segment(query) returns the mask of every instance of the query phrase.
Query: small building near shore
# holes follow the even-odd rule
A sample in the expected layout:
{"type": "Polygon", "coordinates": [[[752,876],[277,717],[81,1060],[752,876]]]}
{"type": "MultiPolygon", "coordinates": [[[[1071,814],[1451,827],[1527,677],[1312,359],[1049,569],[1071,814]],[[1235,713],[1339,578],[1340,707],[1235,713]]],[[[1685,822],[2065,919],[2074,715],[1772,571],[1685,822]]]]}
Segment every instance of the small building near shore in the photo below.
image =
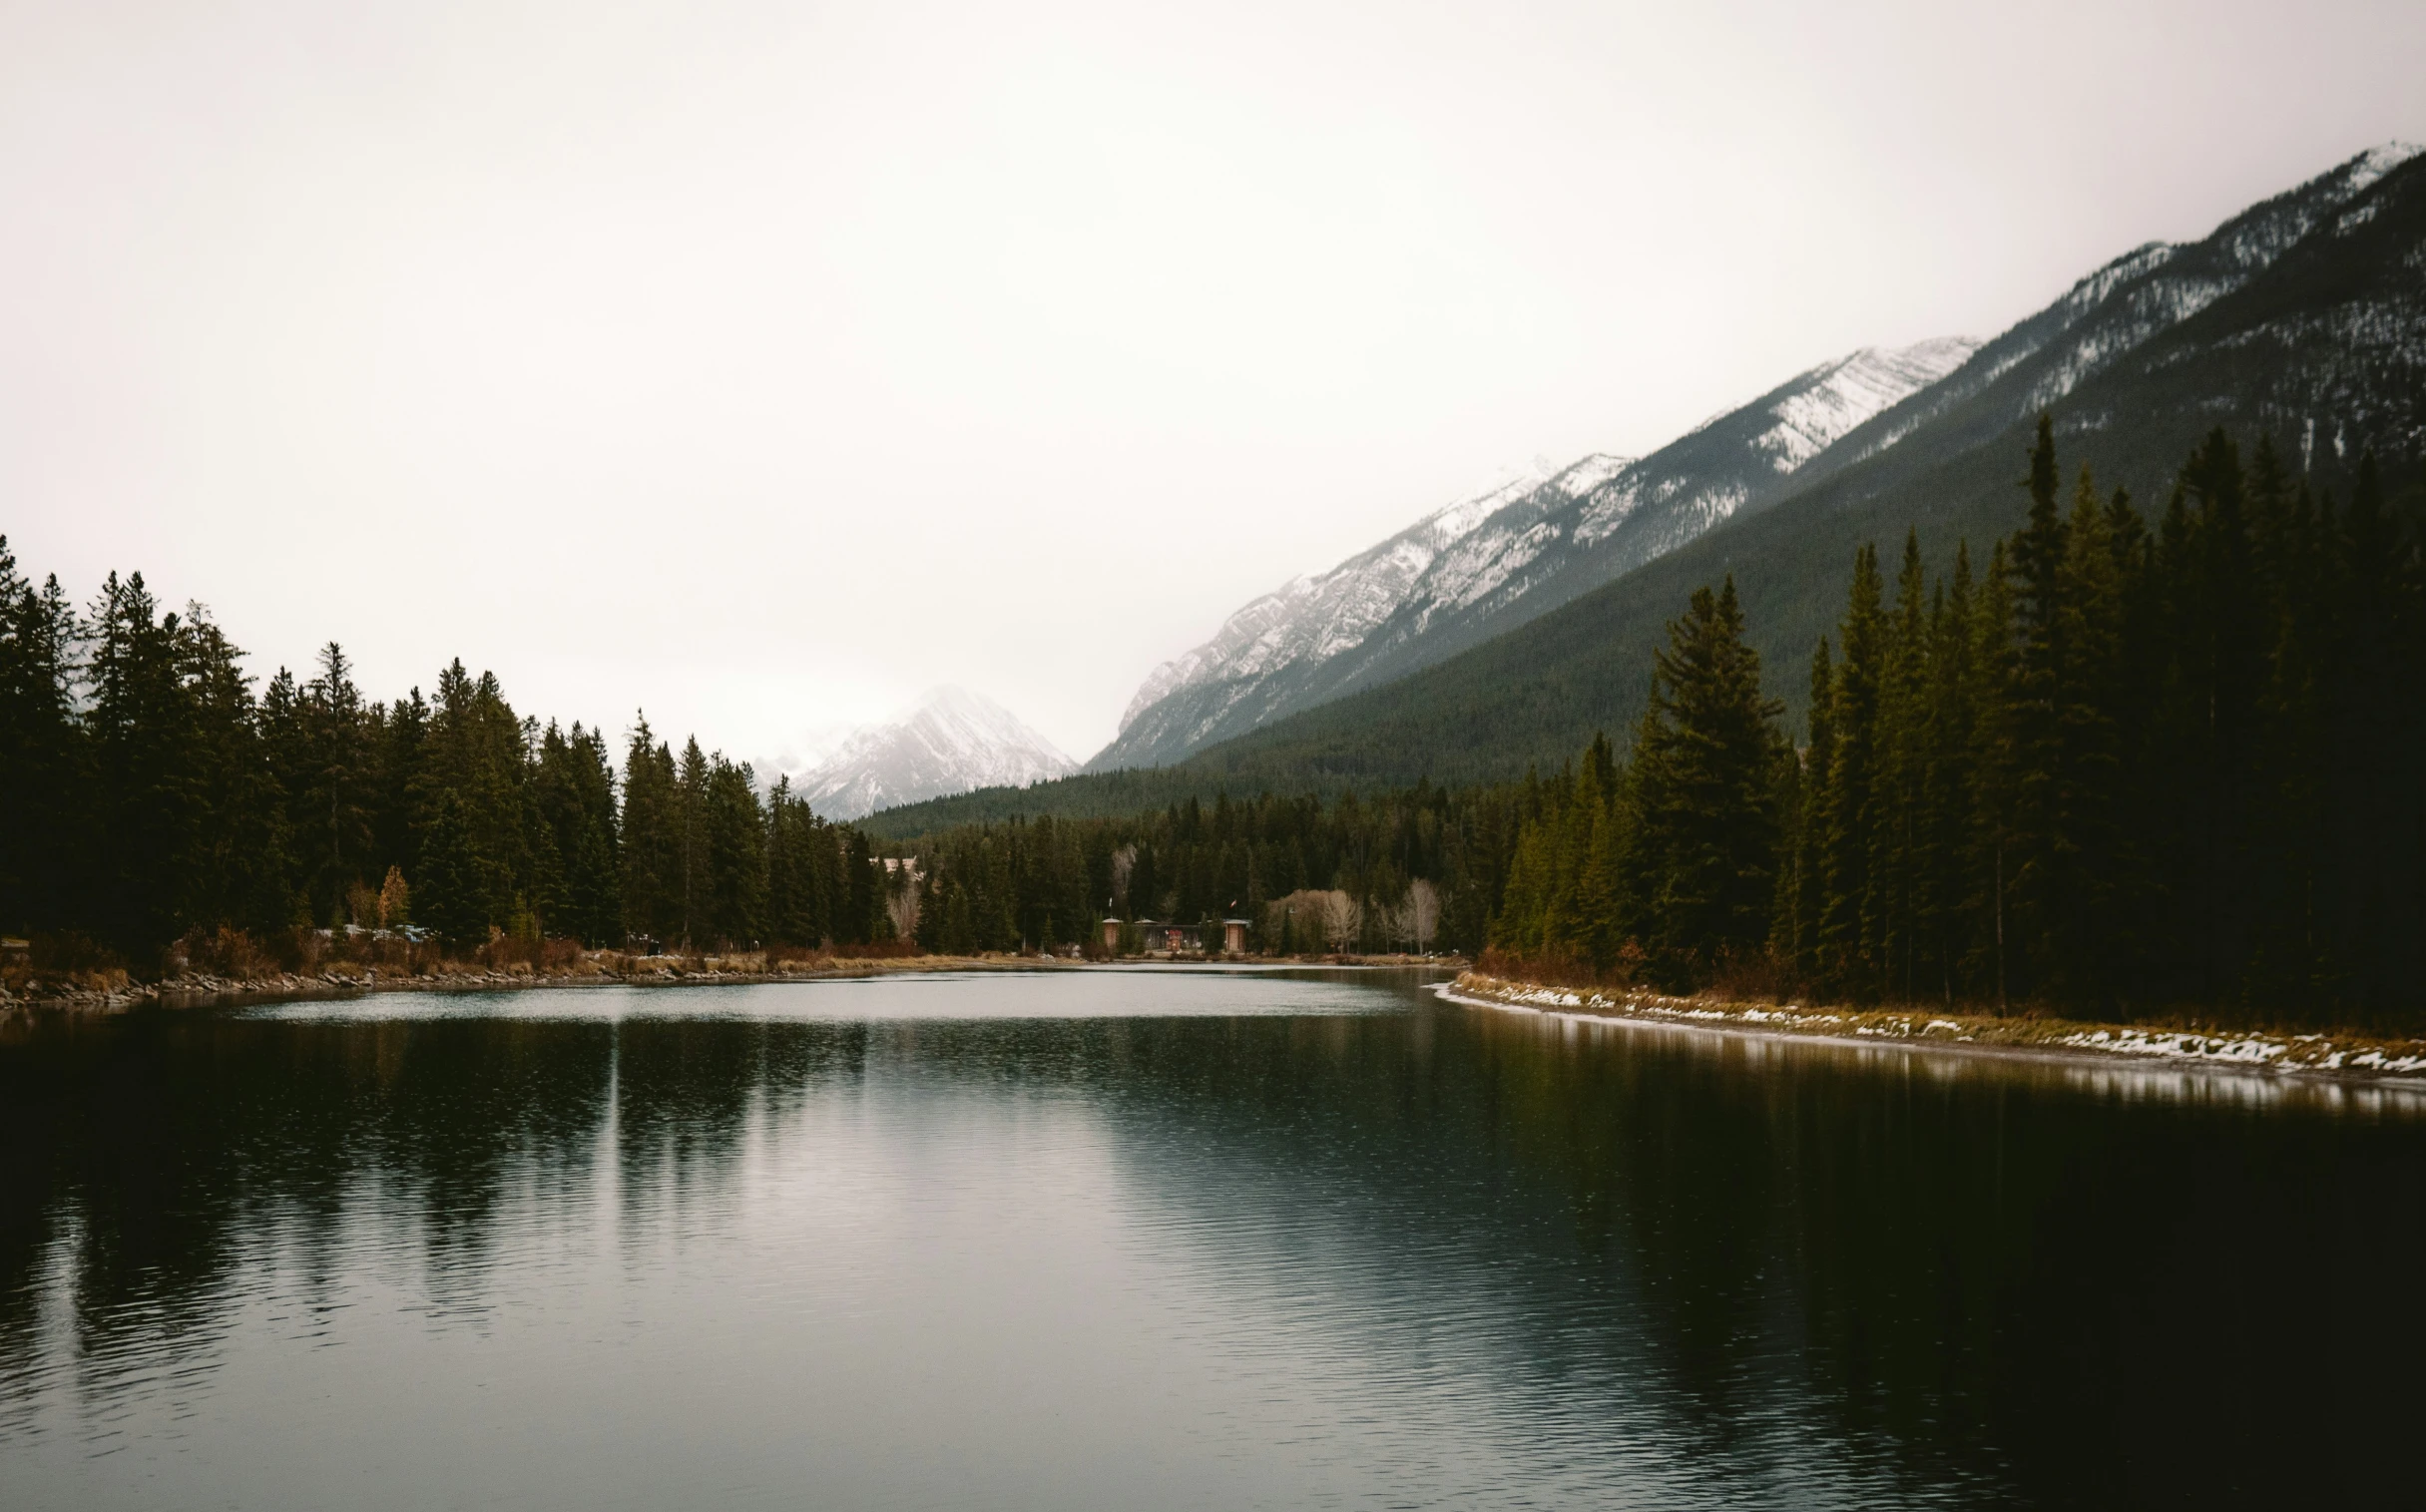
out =
{"type": "Polygon", "coordinates": [[[1246,934],[1249,921],[1241,918],[1228,918],[1223,920],[1224,953],[1233,956],[1246,954],[1246,934]]]}
{"type": "Polygon", "coordinates": [[[1138,932],[1141,949],[1148,953],[1165,953],[1173,955],[1193,954],[1202,955],[1205,951],[1200,927],[1176,922],[1139,919],[1134,925],[1138,932]]]}

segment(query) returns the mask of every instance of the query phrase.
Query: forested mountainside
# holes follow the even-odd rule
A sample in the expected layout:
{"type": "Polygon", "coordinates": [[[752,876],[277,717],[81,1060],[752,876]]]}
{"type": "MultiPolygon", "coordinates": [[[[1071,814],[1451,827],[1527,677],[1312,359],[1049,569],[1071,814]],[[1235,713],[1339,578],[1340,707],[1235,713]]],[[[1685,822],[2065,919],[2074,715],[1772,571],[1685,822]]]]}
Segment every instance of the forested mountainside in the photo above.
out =
{"type": "Polygon", "coordinates": [[[1968,338],[1944,338],[1893,351],[1865,349],[1814,367],[1638,461],[1595,453],[1549,476],[1519,479],[1453,505],[1316,578],[1296,580],[1234,614],[1212,641],[1155,671],[1125,713],[1120,736],[1086,765],[1092,772],[1165,764],[1279,718],[1436,663],[1551,610],[1781,492],[1801,468],[1865,420],[1944,377],[1977,348],[1968,338]]]}
{"type": "MultiPolygon", "coordinates": [[[[2346,498],[2362,451],[2379,455],[2399,511],[2415,516],[2426,444],[2426,160],[2408,160],[2344,200],[2302,191],[2297,215],[2275,202],[2252,213],[2269,236],[2304,223],[2305,233],[2260,272],[2091,371],[2083,353],[2013,361],[1955,409],[1923,421],[1901,445],[1845,465],[1768,510],[1749,513],[1576,603],[1451,662],[1257,732],[1196,758],[1208,784],[1288,786],[1312,771],[1401,781],[1420,771],[1439,781],[1504,774],[1557,758],[1602,729],[1622,729],[1639,713],[1669,605],[1732,572],[1759,650],[1771,665],[1802,660],[1833,619],[1833,584],[1862,545],[1917,529],[1925,559],[1942,569],[1959,541],[1990,541],[2020,523],[2023,467],[2040,401],[2046,401],[2071,455],[2155,507],[2174,489],[2179,461],[2214,427],[2271,438],[2303,479],[2346,498]],[[2049,384],[2070,373],[2075,385],[2052,397],[2049,384]]],[[[2118,340],[2159,296],[2147,282],[2163,265],[2112,284],[2084,320],[2118,340]]],[[[2244,216],[2209,240],[2245,247],[2255,240],[2244,216]]],[[[2192,248],[2165,262],[2206,263],[2209,252],[2192,248]]],[[[2363,159],[2327,180],[2365,180],[2363,159]]],[[[1789,684],[1772,690],[1798,706],[1800,691],[1789,684]]],[[[1991,345],[1974,362],[2009,360],[1991,345]]]]}
{"type": "MultiPolygon", "coordinates": [[[[2426,159],[2396,146],[2376,150],[2239,215],[2197,245],[2143,249],[2086,278],[2053,304],[1988,343],[1950,377],[1859,426],[1807,467],[1795,490],[1554,612],[1439,665],[1285,719],[1193,756],[1155,784],[1169,796],[1496,778],[1559,761],[1602,730],[1623,730],[1640,712],[1666,619],[1693,590],[1733,573],[1756,647],[1772,667],[1802,660],[1832,620],[1834,587],[1861,546],[1916,530],[1926,560],[1943,570],[1959,541],[1986,542],[2017,528],[2025,502],[2018,483],[2038,413],[2049,411],[2070,453],[2156,509],[2175,486],[2179,463],[2213,427],[2270,438],[2302,479],[2347,497],[2360,452],[2377,453],[2394,513],[2415,518],[2426,464],[2426,159]]],[[[997,811],[1091,811],[1087,776],[1018,794],[972,794],[958,806],[885,817],[890,832],[997,811]]],[[[1789,682],[1771,689],[1797,709],[1803,693],[1789,682]]]]}
{"type": "Polygon", "coordinates": [[[1103,911],[1186,923],[1242,916],[1257,949],[1444,943],[1502,954],[1486,968],[1557,980],[1867,1003],[2053,1007],[2105,1017],[2220,1010],[2276,1023],[2414,1030],[2426,990],[2426,792],[2414,775],[2426,721],[2426,577],[2417,531],[2392,516],[2370,458],[2338,501],[2300,480],[2280,451],[2211,432],[2179,468],[2182,485],[2152,512],[2070,463],[2043,420],[2024,459],[2020,526],[1931,572],[1913,535],[1861,549],[1830,586],[1830,636],[1796,666],[1762,666],[1733,579],[1692,591],[1663,628],[1648,712],[1615,742],[1596,738],[1557,769],[1516,781],[1341,795],[1193,798],[1121,817],[965,824],[920,838],[918,938],[947,952],[1062,936],[1103,911]],[[1792,679],[1807,692],[1805,717],[1788,721],[1768,687],[1792,679]]]}

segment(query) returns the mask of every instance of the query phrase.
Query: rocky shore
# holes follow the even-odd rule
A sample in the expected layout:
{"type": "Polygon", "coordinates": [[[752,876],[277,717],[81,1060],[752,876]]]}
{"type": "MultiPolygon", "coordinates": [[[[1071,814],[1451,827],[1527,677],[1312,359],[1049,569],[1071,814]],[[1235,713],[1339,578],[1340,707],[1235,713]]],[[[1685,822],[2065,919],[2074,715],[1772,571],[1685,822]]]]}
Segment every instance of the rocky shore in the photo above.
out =
{"type": "Polygon", "coordinates": [[[1929,1044],[1968,1051],[2074,1056],[2215,1066],[2268,1074],[2402,1082],[2426,1087],[2426,1040],[2389,1040],[2343,1031],[2302,1034],[2086,1022],[2035,1016],[1999,1017],[1915,1009],[1867,1009],[1686,998],[1621,988],[1573,988],[1510,980],[1469,971],[1439,989],[1444,998],[1471,1006],[1652,1023],[1775,1037],[1791,1036],[1868,1044],[1891,1042],[1929,1044]]]}
{"type": "Polygon", "coordinates": [[[154,981],[137,981],[121,970],[60,973],[25,981],[14,991],[0,986],[0,1014],[18,1011],[112,1013],[147,1007],[188,1008],[226,1004],[353,996],[374,992],[511,990],[616,986],[719,985],[805,981],[944,971],[1075,970],[1077,961],[1031,955],[828,957],[769,963],[761,957],[621,956],[601,951],[559,968],[515,962],[493,967],[456,962],[428,970],[398,970],[354,963],[332,963],[320,971],[235,978],[194,971],[154,981]]]}

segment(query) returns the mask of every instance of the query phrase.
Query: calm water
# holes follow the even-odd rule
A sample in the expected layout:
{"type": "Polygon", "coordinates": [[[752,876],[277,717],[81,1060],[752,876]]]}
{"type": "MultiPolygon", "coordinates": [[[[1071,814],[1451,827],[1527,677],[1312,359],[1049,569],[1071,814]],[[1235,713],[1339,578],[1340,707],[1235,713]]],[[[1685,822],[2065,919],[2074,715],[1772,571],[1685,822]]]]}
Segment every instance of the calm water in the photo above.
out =
{"type": "Polygon", "coordinates": [[[2285,1089],[2261,1080],[1935,1057],[1569,1023],[1437,1005],[1412,977],[1106,973],[728,988],[397,998],[44,1027],[0,1045],[0,1507],[1798,1507],[2417,1504],[2426,1238],[2426,1126],[2402,1095],[2285,1089]]]}

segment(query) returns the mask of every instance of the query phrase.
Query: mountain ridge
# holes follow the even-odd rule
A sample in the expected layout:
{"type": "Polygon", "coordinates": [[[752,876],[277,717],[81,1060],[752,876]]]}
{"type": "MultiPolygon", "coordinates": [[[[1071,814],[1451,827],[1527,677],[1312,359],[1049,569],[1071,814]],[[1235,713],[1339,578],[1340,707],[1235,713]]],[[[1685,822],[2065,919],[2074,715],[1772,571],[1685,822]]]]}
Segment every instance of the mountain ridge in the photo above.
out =
{"type": "Polygon", "coordinates": [[[1118,779],[1157,806],[1189,796],[1512,777],[1532,761],[1555,767],[1599,730],[1620,731],[1636,714],[1663,627],[1695,588],[1734,574],[1770,691],[1798,712],[1811,645],[1833,629],[1853,551],[1868,541],[1891,549],[1911,527],[1935,570],[1945,569],[1958,539],[1970,541],[1976,569],[1990,542],[2021,523],[2023,462],[2048,373],[2070,371],[2054,413],[2066,470],[2093,465],[2103,488],[2127,485],[2154,517],[2189,448],[2218,425],[2243,441],[2270,434],[2315,488],[2345,490],[2362,449],[2379,452],[2416,530],[2426,529],[2426,164],[2416,147],[2388,143],[2226,220],[2202,243],[2145,246],[2108,261],[1978,350],[1947,379],[1870,418],[1805,467],[1793,489],[1554,611],[1447,660],[1209,747],[1176,766],[1064,780],[1016,796],[979,794],[885,817],[892,832],[1014,811],[1071,811],[1110,798],[1091,787],[1118,779]],[[2228,280],[2230,288],[2196,299],[2148,279],[2228,280]],[[1874,445],[1876,431],[1899,426],[1896,445],[1874,445]],[[2148,331],[2149,315],[2187,309],[2148,331]]]}
{"type": "Polygon", "coordinates": [[[1642,459],[1595,453],[1524,486],[1520,479],[1437,512],[1313,579],[1298,579],[1234,613],[1213,640],[1156,670],[1130,705],[1119,736],[1085,765],[1090,772],[1170,763],[1218,741],[1432,664],[1538,616],[1684,542],[1775,490],[1842,433],[1968,359],[1978,342],[1943,336],[1899,349],[1863,348],[1804,370],[1745,404],[1725,410],[1642,459]],[[1298,605],[1329,616],[1310,633],[1298,605]],[[1356,606],[1352,617],[1329,611],[1342,602],[1356,606]]]}

